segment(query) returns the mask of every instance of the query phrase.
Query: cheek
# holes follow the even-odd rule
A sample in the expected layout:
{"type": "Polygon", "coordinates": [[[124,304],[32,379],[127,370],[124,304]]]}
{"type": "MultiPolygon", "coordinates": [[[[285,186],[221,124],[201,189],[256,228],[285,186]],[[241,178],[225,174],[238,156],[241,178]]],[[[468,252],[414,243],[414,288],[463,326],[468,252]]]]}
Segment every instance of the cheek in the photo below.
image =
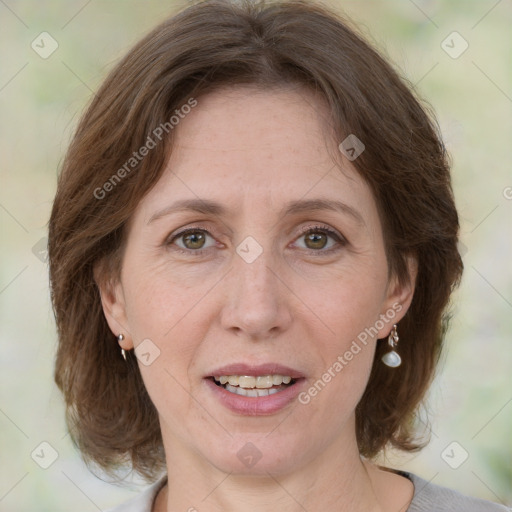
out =
{"type": "Polygon", "coordinates": [[[316,321],[317,329],[311,329],[308,333],[309,338],[315,340],[319,364],[304,398],[304,402],[312,402],[323,403],[318,412],[325,407],[324,414],[332,415],[332,406],[325,406],[325,401],[335,405],[335,411],[348,411],[353,410],[363,393],[368,380],[373,362],[376,344],[375,329],[381,309],[383,292],[387,283],[382,273],[366,274],[354,271],[329,282],[325,282],[317,289],[309,295],[308,305],[315,316],[319,317],[321,322],[316,321]],[[320,334],[319,325],[323,327],[320,334]]]}
{"type": "Polygon", "coordinates": [[[145,268],[138,271],[132,265],[130,275],[127,266],[125,275],[126,307],[127,319],[136,350],[149,352],[150,365],[146,365],[142,356],[138,363],[144,383],[150,397],[159,412],[165,411],[165,421],[173,423],[175,432],[183,428],[180,423],[184,415],[193,411],[197,415],[197,408],[187,390],[191,389],[189,370],[194,361],[194,355],[204,335],[203,328],[198,316],[202,309],[197,307],[206,292],[199,286],[189,287],[171,279],[169,272],[165,272],[163,267],[145,268]]]}
{"type": "Polygon", "coordinates": [[[324,346],[322,357],[325,362],[313,379],[308,382],[308,386],[299,398],[300,403],[312,408],[315,414],[322,417],[325,425],[329,424],[335,430],[341,427],[353,413],[365,390],[368,382],[373,362],[375,350],[375,340],[370,340],[363,343],[356,336],[341,341],[328,347],[324,346]]]}
{"type": "Polygon", "coordinates": [[[338,349],[342,348],[347,341],[356,338],[358,334],[374,324],[379,317],[385,295],[387,283],[387,277],[385,272],[376,272],[375,267],[367,266],[363,268],[354,266],[347,268],[343,268],[341,272],[331,275],[324,279],[312,280],[304,288],[301,293],[307,298],[307,303],[313,313],[322,321],[331,335],[327,338],[332,341],[331,345],[338,349]]]}
{"type": "Polygon", "coordinates": [[[140,338],[149,337],[164,340],[174,332],[183,328],[184,323],[190,328],[195,327],[194,323],[187,322],[190,315],[208,292],[207,283],[193,279],[185,273],[175,271],[167,262],[152,264],[147,263],[151,258],[133,258],[126,262],[124,279],[125,287],[126,314],[135,342],[140,338]]]}

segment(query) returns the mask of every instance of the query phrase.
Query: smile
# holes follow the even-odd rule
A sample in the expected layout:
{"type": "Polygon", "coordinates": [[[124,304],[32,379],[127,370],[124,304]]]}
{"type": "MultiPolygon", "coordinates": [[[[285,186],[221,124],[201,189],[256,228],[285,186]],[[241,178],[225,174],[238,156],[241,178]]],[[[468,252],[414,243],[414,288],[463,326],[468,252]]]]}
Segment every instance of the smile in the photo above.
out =
{"type": "Polygon", "coordinates": [[[215,383],[231,393],[246,397],[263,397],[278,393],[286,389],[296,382],[291,376],[275,375],[252,376],[242,375],[226,375],[214,377],[215,383]]]}
{"type": "MultiPolygon", "coordinates": [[[[229,384],[229,380],[222,385],[220,381],[220,377],[211,377],[203,379],[204,384],[209,391],[215,403],[220,405],[237,414],[245,416],[255,416],[277,414],[297,399],[297,397],[306,385],[306,379],[302,378],[292,379],[286,384],[283,382],[277,385],[272,382],[272,386],[267,388],[249,387],[229,384]]],[[[236,377],[251,377],[245,375],[235,376],[236,377]]],[[[273,379],[276,375],[269,375],[273,379]]],[[[234,377],[231,375],[226,377],[234,377]]],[[[286,376],[282,376],[287,380],[286,376]]]]}

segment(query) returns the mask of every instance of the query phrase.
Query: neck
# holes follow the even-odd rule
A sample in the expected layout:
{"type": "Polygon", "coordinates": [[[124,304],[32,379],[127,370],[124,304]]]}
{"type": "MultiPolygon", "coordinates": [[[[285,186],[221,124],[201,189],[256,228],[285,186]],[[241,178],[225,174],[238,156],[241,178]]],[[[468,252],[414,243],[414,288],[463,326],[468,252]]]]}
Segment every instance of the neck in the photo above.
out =
{"type": "Polygon", "coordinates": [[[379,498],[376,494],[373,479],[373,471],[368,464],[362,461],[357,450],[345,449],[341,446],[329,446],[312,461],[287,473],[272,473],[270,470],[256,476],[222,472],[207,462],[180,450],[174,442],[171,450],[166,445],[166,453],[173,455],[167,459],[168,475],[168,484],[159,497],[154,512],[179,510],[209,512],[228,512],[249,509],[253,512],[268,512],[270,504],[283,512],[353,512],[357,511],[380,512],[385,509],[379,506],[379,498]]]}

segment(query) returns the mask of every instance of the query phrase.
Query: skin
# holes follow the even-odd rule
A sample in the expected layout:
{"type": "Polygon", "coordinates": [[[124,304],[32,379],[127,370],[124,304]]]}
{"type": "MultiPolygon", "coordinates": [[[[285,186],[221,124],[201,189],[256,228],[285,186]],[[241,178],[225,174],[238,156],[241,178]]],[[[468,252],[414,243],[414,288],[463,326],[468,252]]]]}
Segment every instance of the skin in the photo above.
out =
{"type": "Polygon", "coordinates": [[[355,408],[367,385],[377,339],[385,338],[407,311],[414,291],[415,265],[410,262],[410,283],[402,287],[388,272],[381,223],[374,198],[368,186],[340,153],[338,164],[333,161],[324,103],[307,92],[295,90],[259,90],[239,87],[223,89],[198,98],[198,105],[176,127],[176,144],[162,178],[138,206],[131,220],[119,281],[99,281],[104,312],[114,335],[124,333],[123,349],[130,350],[148,338],[161,353],[149,367],[139,363],[144,382],[159,414],[170,479],[154,503],[154,511],[198,510],[207,512],[244,510],[267,511],[270,503],[282,511],[405,511],[413,495],[412,482],[394,473],[381,470],[359,456],[355,432],[355,408]],[[216,400],[202,378],[224,364],[239,362],[254,364],[276,362],[302,371],[309,387],[350,348],[352,341],[398,303],[402,308],[306,406],[296,400],[274,415],[250,416],[231,412],[216,400]],[[339,200],[359,212],[360,220],[344,212],[321,210],[284,215],[279,212],[289,201],[317,198],[339,200]],[[177,200],[198,198],[216,201],[226,208],[226,213],[217,214],[182,211],[150,219],[177,200]],[[250,264],[240,257],[235,249],[248,235],[254,238],[264,251],[250,264]],[[257,463],[248,469],[236,454],[249,441],[263,454],[257,463]],[[173,238],[182,228],[197,228],[200,239],[173,238]],[[345,244],[318,230],[318,226],[333,229],[345,244]],[[304,234],[305,228],[316,228],[314,240],[304,234]],[[196,254],[202,242],[204,252],[196,254]]]}

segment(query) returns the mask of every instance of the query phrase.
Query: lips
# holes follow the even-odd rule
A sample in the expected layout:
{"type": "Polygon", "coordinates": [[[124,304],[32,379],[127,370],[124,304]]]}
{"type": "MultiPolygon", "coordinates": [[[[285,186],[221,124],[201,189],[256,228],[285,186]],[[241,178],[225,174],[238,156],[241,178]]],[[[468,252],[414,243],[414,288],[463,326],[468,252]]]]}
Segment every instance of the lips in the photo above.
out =
{"type": "Polygon", "coordinates": [[[295,400],[305,384],[306,380],[303,373],[287,366],[274,363],[270,363],[258,365],[250,365],[242,363],[237,363],[217,368],[209,375],[205,376],[204,381],[208,390],[219,403],[231,411],[246,416],[268,415],[277,413],[295,400]],[[278,379],[281,384],[268,388],[268,384],[262,384],[266,389],[250,389],[238,387],[237,384],[254,383],[258,378],[264,380],[270,376],[287,377],[278,379]],[[223,386],[219,381],[219,376],[233,376],[240,376],[241,383],[238,378],[232,380],[234,386],[227,383],[223,386]],[[285,386],[284,381],[290,382],[285,386]]]}
{"type": "Polygon", "coordinates": [[[293,379],[297,380],[298,379],[304,378],[304,374],[298,370],[276,363],[269,363],[258,365],[250,365],[242,363],[236,363],[228,365],[213,370],[206,378],[209,378],[221,375],[244,375],[257,377],[267,375],[280,375],[289,376],[293,379]]]}

